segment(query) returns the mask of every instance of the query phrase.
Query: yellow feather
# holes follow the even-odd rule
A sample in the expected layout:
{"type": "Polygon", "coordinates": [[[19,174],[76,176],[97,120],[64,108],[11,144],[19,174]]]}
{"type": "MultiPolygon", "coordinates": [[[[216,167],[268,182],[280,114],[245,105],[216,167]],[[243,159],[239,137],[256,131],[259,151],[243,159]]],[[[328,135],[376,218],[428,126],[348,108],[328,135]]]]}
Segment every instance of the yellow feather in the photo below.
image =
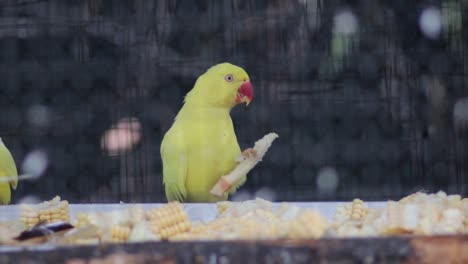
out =
{"type": "Polygon", "coordinates": [[[18,180],[18,176],[16,167],[15,163],[11,154],[4,144],[0,139],[0,204],[9,204],[11,199],[11,192],[10,187],[16,190],[18,180]],[[8,180],[2,182],[2,178],[6,180],[8,176],[8,180]]]}
{"type": "MultiPolygon", "coordinates": [[[[235,99],[240,85],[249,78],[246,72],[241,68],[231,64],[223,63],[212,67],[206,73],[199,77],[194,87],[186,96],[184,105],[179,112],[173,125],[164,136],[161,146],[161,154],[163,165],[163,181],[165,185],[166,196],[169,201],[194,202],[215,202],[227,199],[227,195],[221,198],[210,195],[210,190],[221,176],[230,172],[236,166],[236,159],[241,153],[230,115],[230,111],[235,104],[235,99]],[[224,77],[230,73],[235,79],[231,82],[227,82],[224,77]]],[[[232,189],[235,189],[246,180],[243,180],[232,189]]]]}

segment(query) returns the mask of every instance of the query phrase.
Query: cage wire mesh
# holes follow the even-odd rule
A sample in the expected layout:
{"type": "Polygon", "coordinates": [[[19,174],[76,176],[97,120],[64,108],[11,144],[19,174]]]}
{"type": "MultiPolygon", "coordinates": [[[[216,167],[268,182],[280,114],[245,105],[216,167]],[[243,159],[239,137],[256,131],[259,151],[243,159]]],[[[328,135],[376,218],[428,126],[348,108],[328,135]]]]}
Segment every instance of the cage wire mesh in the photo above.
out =
{"type": "Polygon", "coordinates": [[[31,196],[43,200],[58,195],[73,202],[164,202],[165,198],[159,149],[162,138],[182,104],[183,97],[192,87],[197,77],[214,64],[227,61],[244,67],[251,77],[255,91],[255,99],[248,108],[238,107],[231,112],[241,149],[249,147],[264,134],[273,131],[280,135],[262,162],[250,173],[247,182],[232,199],[260,196],[283,201],[347,200],[357,197],[371,200],[394,199],[418,190],[436,191],[440,190],[467,195],[467,146],[468,108],[467,89],[468,1],[333,1],[311,0],[284,1],[210,0],[184,1],[58,1],[25,1],[0,1],[0,135],[16,160],[20,173],[35,172],[41,176],[34,180],[22,181],[13,195],[14,203],[31,196]]]}

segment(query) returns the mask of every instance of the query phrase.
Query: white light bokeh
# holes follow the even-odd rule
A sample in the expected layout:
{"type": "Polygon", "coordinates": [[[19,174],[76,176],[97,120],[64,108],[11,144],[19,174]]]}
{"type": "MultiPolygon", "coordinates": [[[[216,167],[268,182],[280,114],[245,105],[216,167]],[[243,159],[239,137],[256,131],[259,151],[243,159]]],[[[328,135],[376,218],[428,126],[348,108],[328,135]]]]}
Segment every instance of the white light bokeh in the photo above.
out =
{"type": "Polygon", "coordinates": [[[334,25],[333,30],[335,33],[339,33],[346,34],[346,35],[355,33],[358,29],[358,20],[356,16],[350,11],[349,10],[345,10],[337,13],[334,17],[334,25]]]}
{"type": "Polygon", "coordinates": [[[419,22],[420,28],[423,34],[427,37],[433,39],[435,39],[439,37],[442,27],[442,19],[440,10],[434,7],[430,7],[423,10],[419,18],[419,22]]]}
{"type": "Polygon", "coordinates": [[[36,204],[41,202],[39,198],[33,195],[29,195],[22,197],[18,202],[18,204],[36,204]]]}
{"type": "Polygon", "coordinates": [[[457,100],[454,106],[453,114],[454,120],[457,120],[468,121],[468,98],[462,98],[458,100],[457,100]]]}
{"type": "Polygon", "coordinates": [[[263,187],[256,191],[254,196],[257,198],[259,198],[270,201],[274,201],[276,196],[274,191],[272,189],[265,187],[263,187]]]}
{"type": "Polygon", "coordinates": [[[30,123],[37,126],[45,126],[49,124],[50,122],[50,115],[51,117],[50,111],[46,106],[40,105],[34,105],[30,107],[29,108],[27,112],[27,118],[30,123]]]}
{"type": "Polygon", "coordinates": [[[335,191],[338,185],[338,174],[336,170],[334,168],[330,167],[326,167],[321,169],[318,173],[317,180],[317,185],[319,190],[322,191],[327,192],[331,192],[335,191]]]}
{"type": "Polygon", "coordinates": [[[138,119],[134,118],[123,118],[112,128],[105,132],[101,139],[101,147],[107,151],[109,155],[115,155],[129,150],[141,140],[141,124],[138,119]]]}
{"type": "Polygon", "coordinates": [[[253,199],[253,197],[249,192],[240,190],[238,191],[232,195],[232,201],[236,202],[240,202],[249,200],[253,199]]]}
{"type": "Polygon", "coordinates": [[[40,150],[34,150],[27,155],[23,161],[22,166],[22,171],[26,174],[27,174],[33,178],[34,178],[42,176],[46,169],[48,165],[48,157],[46,153],[44,151],[40,150]]]}

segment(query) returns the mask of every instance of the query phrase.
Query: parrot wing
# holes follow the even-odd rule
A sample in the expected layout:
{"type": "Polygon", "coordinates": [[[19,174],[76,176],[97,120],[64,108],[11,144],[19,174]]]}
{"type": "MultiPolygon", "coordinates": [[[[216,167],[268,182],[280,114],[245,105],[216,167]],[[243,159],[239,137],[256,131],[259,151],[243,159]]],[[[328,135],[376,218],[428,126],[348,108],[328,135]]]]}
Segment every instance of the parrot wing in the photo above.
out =
{"type": "Polygon", "coordinates": [[[185,184],[187,173],[187,154],[185,149],[181,143],[184,142],[182,138],[174,137],[170,134],[167,134],[164,138],[161,147],[161,155],[163,163],[163,182],[165,186],[165,190],[168,201],[176,201],[183,202],[186,198],[187,194],[185,184]]]}
{"type": "Polygon", "coordinates": [[[0,139],[0,173],[5,176],[7,176],[13,178],[13,180],[9,181],[10,184],[13,189],[17,188],[18,179],[18,175],[16,166],[13,158],[10,152],[9,151],[0,139]]]}

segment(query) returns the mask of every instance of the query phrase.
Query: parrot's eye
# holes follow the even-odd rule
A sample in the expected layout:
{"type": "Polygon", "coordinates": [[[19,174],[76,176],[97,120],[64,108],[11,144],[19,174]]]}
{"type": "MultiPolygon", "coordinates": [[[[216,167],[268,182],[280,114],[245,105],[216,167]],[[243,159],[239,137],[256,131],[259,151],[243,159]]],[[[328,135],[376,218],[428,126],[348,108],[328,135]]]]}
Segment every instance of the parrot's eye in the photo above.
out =
{"type": "Polygon", "coordinates": [[[228,82],[232,82],[234,79],[233,75],[231,74],[229,74],[225,76],[225,80],[228,82]]]}

